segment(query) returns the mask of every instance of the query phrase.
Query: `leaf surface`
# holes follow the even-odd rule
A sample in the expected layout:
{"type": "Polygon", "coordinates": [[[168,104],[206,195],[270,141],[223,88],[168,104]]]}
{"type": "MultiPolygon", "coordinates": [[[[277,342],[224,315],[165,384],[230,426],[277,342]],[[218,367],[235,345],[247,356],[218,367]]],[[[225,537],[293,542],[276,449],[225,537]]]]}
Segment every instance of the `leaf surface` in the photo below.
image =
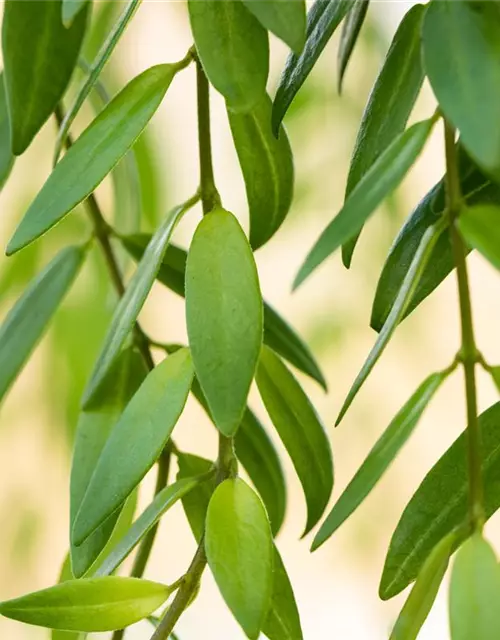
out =
{"type": "Polygon", "coordinates": [[[306,5],[305,0],[270,0],[266,1],[258,0],[243,0],[246,7],[259,21],[265,28],[273,33],[287,44],[295,53],[299,54],[304,47],[306,36],[306,5]]]}

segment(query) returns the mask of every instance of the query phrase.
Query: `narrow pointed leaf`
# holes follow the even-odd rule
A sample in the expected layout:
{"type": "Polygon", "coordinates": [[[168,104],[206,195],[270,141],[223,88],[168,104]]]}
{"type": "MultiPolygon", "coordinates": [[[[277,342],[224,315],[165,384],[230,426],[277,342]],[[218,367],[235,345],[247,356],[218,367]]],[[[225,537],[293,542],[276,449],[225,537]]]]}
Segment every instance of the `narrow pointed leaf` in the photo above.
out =
{"type": "Polygon", "coordinates": [[[75,520],[73,528],[73,540],[76,545],[80,544],[121,505],[143,478],[159,457],[184,407],[191,385],[193,374],[191,358],[188,350],[182,349],[175,354],[167,358],[150,372],[126,408],[107,441],[95,469],[75,520]]]}
{"type": "Polygon", "coordinates": [[[421,276],[428,264],[434,248],[446,224],[446,220],[442,219],[433,226],[428,228],[423,236],[418,249],[414,257],[389,315],[381,331],[360,372],[354,382],[349,392],[337,419],[336,425],[338,425],[344,416],[361,387],[366,380],[388,344],[395,330],[404,316],[407,307],[415,291],[421,276]]]}
{"type": "MultiPolygon", "coordinates": [[[[422,5],[416,5],[410,9],[402,21],[395,35],[382,68],[377,79],[365,109],[355,145],[348,176],[346,191],[346,199],[385,149],[404,131],[423,83],[424,73],[421,57],[421,27],[426,8],[422,5]]],[[[345,266],[349,268],[358,235],[343,245],[342,255],[345,266]]],[[[362,5],[367,4],[366,0],[359,0],[362,5]]]]}
{"type": "Polygon", "coordinates": [[[475,533],[458,551],[453,567],[450,584],[449,607],[451,640],[497,640],[500,627],[500,570],[494,550],[490,545],[479,533],[475,533]]]}
{"type": "Polygon", "coordinates": [[[87,0],[62,0],[62,19],[65,26],[68,27],[70,26],[77,15],[83,8],[87,0]]]}
{"type": "Polygon", "coordinates": [[[262,301],[256,267],[250,246],[236,218],[230,213],[222,209],[218,209],[205,216],[199,225],[193,238],[186,265],[186,313],[189,341],[196,373],[217,428],[226,436],[234,435],[242,419],[262,344],[263,326],[262,301]]]}
{"type": "Polygon", "coordinates": [[[461,212],[458,223],[461,232],[469,246],[476,249],[496,268],[500,270],[500,233],[499,229],[500,217],[500,206],[486,205],[478,205],[474,207],[466,208],[461,212]]]}
{"type": "Polygon", "coordinates": [[[296,54],[300,54],[304,46],[306,37],[306,5],[305,0],[269,0],[265,1],[259,0],[243,0],[246,7],[259,21],[264,27],[286,43],[296,54]]]}
{"type": "Polygon", "coordinates": [[[31,282],[5,318],[0,329],[0,400],[2,399],[22,369],[34,348],[44,333],[49,322],[65,296],[78,273],[85,256],[85,251],[83,247],[71,246],[62,250],[36,278],[31,282]]]}
{"type": "Polygon", "coordinates": [[[19,155],[23,153],[61,100],[67,88],[78,58],[86,28],[88,16],[88,2],[69,28],[65,27],[62,21],[62,0],[45,0],[41,2],[37,0],[6,0],[3,19],[2,42],[5,78],[10,116],[13,154],[19,155]]]}
{"type": "Polygon", "coordinates": [[[366,17],[370,0],[356,0],[355,4],[350,10],[344,22],[342,30],[337,59],[338,59],[338,92],[341,93],[344,76],[366,17]]]}
{"type": "MultiPolygon", "coordinates": [[[[182,498],[183,507],[191,529],[196,540],[200,543],[205,527],[206,514],[211,497],[215,489],[215,477],[213,475],[200,483],[182,498]]],[[[178,481],[186,480],[195,476],[206,474],[213,468],[213,463],[210,461],[195,455],[183,453],[177,456],[179,470],[177,476],[178,481]]]]}
{"type": "Polygon", "coordinates": [[[261,355],[257,375],[257,382],[260,394],[272,421],[291,458],[302,485],[306,499],[308,515],[304,536],[318,522],[328,502],[333,486],[333,465],[329,441],[316,413],[308,398],[297,381],[275,353],[268,348],[263,348],[261,355]]]}
{"type": "Polygon", "coordinates": [[[325,542],[358,507],[368,495],[393,461],[412,433],[426,407],[446,377],[448,372],[439,372],[431,375],[423,382],[395,417],[370,452],[358,471],[336,503],[317,534],[312,545],[313,551],[325,542]]]}
{"type": "Polygon", "coordinates": [[[395,190],[420,154],[433,127],[434,119],[430,119],[414,125],[395,139],[377,159],[359,182],[345,202],[340,212],[326,228],[308,255],[295,280],[294,287],[298,286],[327,258],[343,244],[355,236],[385,198],[395,190]]]}
{"type": "Polygon", "coordinates": [[[317,0],[307,14],[306,44],[300,54],[292,53],[287,60],[274,101],[272,119],[273,132],[277,135],[281,123],[288,109],[299,90],[307,78],[334,32],[356,0],[317,0]]]}
{"type": "Polygon", "coordinates": [[[274,557],[273,588],[270,609],[264,624],[262,630],[269,640],[303,640],[300,617],[292,587],[284,565],[276,546],[274,546],[274,557]]]}
{"type": "Polygon", "coordinates": [[[417,640],[417,636],[433,605],[448,566],[456,535],[452,533],[443,538],[432,551],[424,564],[397,620],[389,640],[417,640]]]}
{"type": "MultiPolygon", "coordinates": [[[[385,600],[397,594],[414,581],[432,550],[439,541],[453,531],[457,529],[457,538],[454,548],[470,534],[470,528],[468,516],[468,476],[466,463],[467,457],[467,435],[465,431],[439,460],[429,472],[407,506],[393,535],[386,560],[380,587],[380,597],[385,600]]],[[[500,507],[500,403],[496,403],[478,417],[482,436],[481,453],[482,463],[481,467],[485,493],[485,510],[487,519],[500,507]]]]}
{"type": "Polygon", "coordinates": [[[7,98],[3,72],[0,75],[0,190],[2,189],[10,174],[14,163],[14,157],[12,153],[12,148],[9,116],[8,111],[7,98]]]}
{"type": "Polygon", "coordinates": [[[231,0],[188,0],[188,5],[191,27],[197,51],[205,72],[210,82],[224,97],[229,107],[237,111],[249,110],[264,94],[269,70],[269,47],[267,31],[242,3],[231,0]]]}
{"type": "Polygon", "coordinates": [[[237,621],[251,640],[257,639],[268,614],[271,600],[273,583],[273,548],[271,531],[263,505],[257,495],[241,479],[231,479],[223,482],[215,491],[210,501],[206,519],[205,547],[209,566],[225,601],[237,621]]]}
{"type": "MultiPolygon", "coordinates": [[[[7,248],[7,253],[12,254],[30,243],[49,230],[93,191],[131,147],[159,106],[177,70],[175,65],[164,64],[150,68],[135,78],[117,95],[81,135],[55,168],[29,208],[17,229],[7,248]]],[[[20,4],[15,0],[11,0],[16,4],[20,4]]]]}
{"type": "Polygon", "coordinates": [[[0,603],[0,615],[29,624],[68,631],[101,632],[124,628],[146,617],[163,604],[170,594],[168,587],[162,584],[134,578],[116,577],[97,578],[67,581],[54,587],[35,592],[19,598],[0,603]]]}
{"type": "MultiPolygon", "coordinates": [[[[250,111],[243,113],[234,113],[228,110],[229,121],[236,149],[245,181],[250,217],[250,244],[254,250],[265,244],[279,228],[287,215],[292,202],[294,182],[294,169],[292,152],[286,132],[281,126],[278,139],[273,134],[271,127],[271,102],[266,94],[254,106],[250,111]]],[[[290,6],[300,5],[300,2],[286,0],[290,6]]],[[[262,0],[257,0],[250,4],[263,5],[262,0]]],[[[272,0],[281,4],[283,0],[272,0]]]]}

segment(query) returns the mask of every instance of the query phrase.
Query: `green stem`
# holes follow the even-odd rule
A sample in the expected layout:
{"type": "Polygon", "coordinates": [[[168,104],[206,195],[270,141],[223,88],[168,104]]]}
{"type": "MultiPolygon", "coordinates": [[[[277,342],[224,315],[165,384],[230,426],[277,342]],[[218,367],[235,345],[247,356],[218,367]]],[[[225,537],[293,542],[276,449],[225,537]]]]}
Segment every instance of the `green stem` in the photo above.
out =
{"type": "Polygon", "coordinates": [[[462,204],[457,152],[455,141],[455,129],[445,121],[446,172],[447,212],[449,219],[451,240],[457,275],[461,323],[462,340],[460,358],[464,369],[467,415],[467,438],[469,485],[469,511],[471,523],[474,530],[481,531],[485,522],[482,472],[481,471],[481,433],[478,419],[476,369],[479,358],[474,335],[469,283],[466,259],[467,252],[465,244],[456,224],[456,220],[460,212],[462,204]]]}
{"type": "Polygon", "coordinates": [[[200,175],[200,190],[203,212],[205,214],[221,204],[220,197],[215,184],[212,159],[211,144],[210,105],[209,84],[200,62],[196,59],[197,79],[197,100],[198,122],[199,155],[200,175]]]}

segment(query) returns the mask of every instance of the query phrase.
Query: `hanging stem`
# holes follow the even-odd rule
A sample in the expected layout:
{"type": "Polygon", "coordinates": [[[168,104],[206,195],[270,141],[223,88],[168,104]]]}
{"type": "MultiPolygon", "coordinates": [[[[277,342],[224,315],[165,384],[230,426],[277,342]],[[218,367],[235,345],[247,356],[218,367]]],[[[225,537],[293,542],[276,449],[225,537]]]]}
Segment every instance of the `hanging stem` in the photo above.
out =
{"type": "Polygon", "coordinates": [[[200,189],[203,211],[204,214],[208,213],[215,207],[221,204],[220,196],[215,185],[212,157],[211,142],[210,106],[209,85],[207,78],[202,68],[200,61],[196,58],[197,80],[197,102],[198,124],[199,155],[200,175],[200,189]]]}
{"type": "Polygon", "coordinates": [[[481,531],[485,522],[482,473],[481,468],[481,436],[478,418],[476,377],[475,370],[480,358],[474,337],[470,291],[466,259],[467,254],[465,245],[456,223],[462,204],[457,152],[455,141],[455,129],[445,121],[446,175],[447,213],[449,219],[451,240],[457,275],[460,310],[462,340],[460,358],[464,369],[467,415],[467,439],[469,482],[469,511],[471,523],[474,530],[481,531]]]}

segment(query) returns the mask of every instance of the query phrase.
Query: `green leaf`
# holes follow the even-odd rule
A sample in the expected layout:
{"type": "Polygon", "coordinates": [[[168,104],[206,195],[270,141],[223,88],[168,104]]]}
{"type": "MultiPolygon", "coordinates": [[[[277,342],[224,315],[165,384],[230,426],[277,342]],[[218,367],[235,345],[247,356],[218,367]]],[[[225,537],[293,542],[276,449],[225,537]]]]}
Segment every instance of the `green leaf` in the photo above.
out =
{"type": "Polygon", "coordinates": [[[11,149],[11,142],[10,123],[8,111],[7,98],[3,71],[0,75],[0,189],[2,189],[10,174],[14,163],[14,158],[11,149]]]}
{"type": "Polygon", "coordinates": [[[77,246],[71,246],[62,250],[28,286],[6,317],[0,329],[0,400],[2,399],[20,372],[66,294],[78,273],[86,254],[85,247],[77,246]]]}
{"type": "Polygon", "coordinates": [[[500,207],[492,205],[477,205],[473,207],[466,208],[461,211],[458,223],[459,228],[467,243],[471,247],[477,249],[495,268],[500,269],[500,233],[499,229],[500,215],[500,207]]]}
{"type": "Polygon", "coordinates": [[[229,107],[236,111],[244,111],[250,109],[262,96],[265,92],[269,69],[269,46],[267,32],[258,21],[247,9],[242,2],[231,0],[188,0],[190,21],[197,52],[210,83],[224,96],[229,107]]]}
{"type": "Polygon", "coordinates": [[[434,248],[446,224],[447,219],[443,218],[434,225],[428,228],[423,236],[418,249],[414,256],[390,313],[375,343],[352,386],[348,394],[337,419],[336,426],[340,423],[355,397],[373,369],[389,342],[395,330],[404,316],[407,307],[415,291],[422,274],[428,264],[434,248]]]}
{"type": "Polygon", "coordinates": [[[185,496],[199,484],[200,478],[194,477],[178,481],[172,485],[166,487],[157,494],[152,502],[133,524],[127,532],[113,549],[112,549],[96,572],[95,576],[107,576],[114,572],[127,557],[144,536],[153,528],[160,519],[177,501],[185,496]]]}
{"type": "Polygon", "coordinates": [[[10,117],[13,154],[18,155],[23,153],[61,100],[67,88],[78,58],[86,28],[89,11],[87,5],[68,29],[62,23],[62,0],[45,0],[41,3],[37,0],[6,0],[4,12],[2,32],[2,42],[5,78],[10,117]]]}
{"type": "MultiPolygon", "coordinates": [[[[376,81],[365,109],[355,145],[347,179],[346,200],[383,151],[404,131],[423,82],[424,72],[421,60],[421,27],[426,8],[422,5],[416,5],[410,9],[402,21],[395,35],[382,68],[376,81]]],[[[344,265],[349,268],[358,235],[343,245],[342,254],[344,265]]]]}
{"type": "Polygon", "coordinates": [[[288,0],[243,0],[246,7],[259,21],[264,27],[286,43],[296,54],[300,54],[305,44],[306,36],[306,5],[305,0],[295,0],[291,2],[288,0]]]}
{"type": "Polygon", "coordinates": [[[304,82],[307,78],[334,32],[353,5],[356,0],[317,0],[309,11],[307,17],[306,42],[301,54],[291,53],[287,60],[274,101],[272,117],[272,128],[277,136],[279,127],[290,105],[304,82]]]}
{"type": "Polygon", "coordinates": [[[56,586],[26,595],[22,597],[0,603],[0,615],[29,624],[68,631],[97,632],[121,629],[146,617],[163,604],[170,594],[169,588],[165,585],[135,578],[115,577],[106,577],[78,580],[70,580],[56,586]]]}
{"type": "Polygon", "coordinates": [[[274,546],[274,557],[273,588],[270,608],[265,622],[262,629],[263,633],[271,640],[303,640],[300,618],[291,584],[284,565],[276,546],[274,546]]]}
{"type": "Polygon", "coordinates": [[[416,640],[420,630],[432,607],[436,597],[449,563],[455,537],[453,533],[444,537],[434,548],[425,562],[421,570],[406,602],[397,620],[389,640],[416,640]]]}
{"type": "MultiPolygon", "coordinates": [[[[204,531],[205,525],[206,514],[210,500],[215,488],[215,477],[212,476],[201,482],[191,491],[183,497],[182,501],[184,510],[195,539],[200,542],[204,531]]],[[[191,454],[180,453],[177,457],[179,469],[177,476],[178,481],[191,478],[195,476],[206,474],[213,468],[213,462],[191,454]]]]}
{"type": "Polygon", "coordinates": [[[263,331],[263,311],[257,271],[252,252],[242,229],[234,215],[222,209],[217,209],[205,216],[199,224],[192,241],[186,265],[186,312],[188,336],[196,374],[217,427],[226,436],[234,435],[241,421],[261,348],[263,331]]]}
{"type": "MultiPolygon", "coordinates": [[[[7,255],[12,254],[29,244],[51,228],[73,209],[93,191],[131,147],[159,106],[177,70],[175,65],[162,64],[150,68],[132,80],[109,104],[88,127],[56,166],[23,218],[7,248],[7,255]]],[[[35,1],[38,6],[46,4],[35,1]]],[[[18,5],[17,0],[9,0],[18,5]]]]}
{"type": "Polygon", "coordinates": [[[333,486],[333,465],[329,442],[323,427],[311,403],[298,382],[274,352],[265,347],[262,351],[257,372],[257,383],[261,396],[272,421],[291,458],[302,485],[306,499],[308,516],[304,536],[318,522],[328,502],[333,486]]]}
{"type": "Polygon", "coordinates": [[[338,53],[338,92],[341,93],[343,80],[346,70],[366,17],[370,0],[356,0],[346,17],[342,30],[338,53]]]}
{"type": "MultiPolygon", "coordinates": [[[[318,365],[308,347],[298,335],[270,305],[264,302],[264,343],[266,344],[301,371],[315,380],[326,390],[326,381],[318,365]]],[[[169,245],[156,278],[163,284],[179,295],[184,296],[185,267],[188,253],[174,245],[169,245]]],[[[137,260],[140,260],[150,239],[148,234],[136,234],[120,237],[121,242],[129,254],[137,260]]]]}
{"type": "Polygon", "coordinates": [[[489,372],[498,391],[500,392],[500,366],[494,366],[489,369],[489,372]]]}
{"type": "MultiPolygon", "coordinates": [[[[277,231],[286,217],[292,203],[294,182],[294,170],[292,150],[285,130],[281,126],[278,139],[273,135],[271,128],[271,102],[266,94],[254,106],[250,111],[243,113],[234,113],[228,110],[228,115],[234,142],[245,181],[250,217],[250,244],[254,250],[265,244],[277,231]]],[[[291,8],[300,2],[286,0],[291,8]]],[[[267,6],[262,0],[256,0],[253,4],[267,6]]],[[[274,2],[283,0],[273,0],[270,4],[274,2]]]]}
{"type": "Polygon", "coordinates": [[[171,210],[151,239],[133,276],[118,304],[109,327],[103,346],[84,394],[82,401],[84,407],[88,405],[93,396],[134,327],[139,314],[153,285],[174,229],[186,209],[183,204],[171,210]]]}
{"type": "Polygon", "coordinates": [[[69,28],[77,15],[83,8],[85,6],[86,0],[62,0],[62,19],[65,26],[69,28]]]}
{"type": "MultiPolygon", "coordinates": [[[[51,635],[51,640],[83,640],[82,636],[79,632],[75,632],[56,630],[52,630],[51,635]]],[[[71,559],[69,553],[66,556],[60,571],[59,582],[60,583],[73,579],[73,575],[71,569],[71,559]]]]}
{"type": "Polygon", "coordinates": [[[449,373],[445,371],[430,375],[419,387],[394,418],[383,434],[378,440],[357,472],[334,506],[314,539],[312,550],[316,549],[328,539],[357,508],[369,494],[390,465],[413,432],[424,410],[449,373]]]}
{"type": "Polygon", "coordinates": [[[415,124],[394,140],[373,163],[346,200],[340,212],[325,229],[313,247],[299,271],[294,282],[295,289],[327,258],[346,242],[355,236],[385,198],[396,189],[420,154],[431,131],[434,123],[434,118],[415,124]]]}
{"type": "Polygon", "coordinates": [[[497,640],[500,627],[500,570],[494,551],[490,545],[479,533],[475,533],[458,551],[453,567],[450,584],[449,607],[451,636],[452,640],[497,640]]]}
{"type": "Polygon", "coordinates": [[[74,544],[79,545],[121,505],[139,483],[161,454],[184,407],[191,385],[193,374],[191,358],[188,350],[182,349],[167,358],[150,372],[128,405],[109,437],[100,456],[72,528],[74,544]],[[141,428],[140,439],[137,438],[138,424],[141,428]]]}
{"type": "MultiPolygon", "coordinates": [[[[468,511],[468,475],[466,465],[467,453],[467,435],[465,431],[432,468],[407,506],[393,535],[386,560],[380,587],[380,597],[385,600],[399,593],[415,579],[433,548],[444,537],[453,531],[458,530],[457,545],[470,534],[468,511]]],[[[481,453],[485,500],[485,511],[488,518],[500,507],[500,403],[496,403],[481,415],[479,421],[482,436],[481,453]]]]}
{"type": "Polygon", "coordinates": [[[480,166],[498,180],[500,176],[500,125],[496,106],[500,101],[500,14],[496,4],[485,2],[446,2],[429,3],[422,29],[423,57],[427,75],[443,113],[460,132],[463,145],[480,166]]]}
{"type": "Polygon", "coordinates": [[[208,563],[223,597],[235,618],[251,640],[257,639],[265,621],[270,606],[273,583],[273,548],[271,531],[263,505],[257,495],[241,479],[229,479],[218,486],[211,499],[207,512],[205,546],[208,563]]]}

